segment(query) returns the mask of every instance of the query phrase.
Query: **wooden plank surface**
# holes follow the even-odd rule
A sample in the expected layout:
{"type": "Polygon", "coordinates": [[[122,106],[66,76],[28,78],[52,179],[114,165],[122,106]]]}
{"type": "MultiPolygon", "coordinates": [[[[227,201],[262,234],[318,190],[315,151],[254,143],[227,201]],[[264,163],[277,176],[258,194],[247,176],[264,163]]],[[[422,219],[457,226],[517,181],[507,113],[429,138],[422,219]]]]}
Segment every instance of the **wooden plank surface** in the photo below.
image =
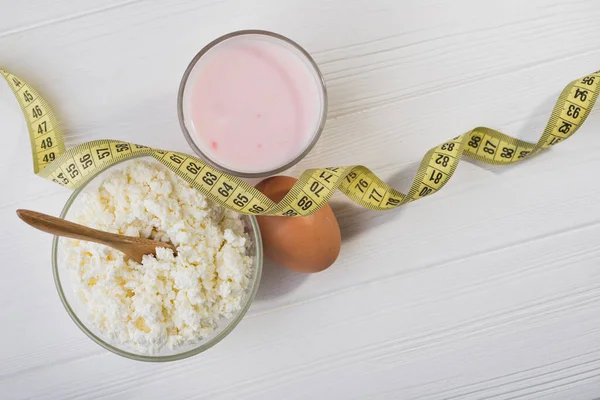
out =
{"type": "MultiPolygon", "coordinates": [[[[162,398],[177,399],[592,399],[600,396],[600,137],[600,112],[594,111],[580,132],[569,141],[515,167],[495,168],[465,161],[441,193],[384,214],[357,208],[340,195],[331,200],[343,232],[342,255],[331,269],[316,275],[296,275],[267,262],[258,297],[244,320],[228,338],[209,351],[185,361],[163,364],[144,364],[120,358],[95,345],[70,321],[56,294],[50,267],[50,237],[19,223],[14,211],[18,206],[58,215],[70,192],[32,174],[28,137],[18,108],[6,86],[0,82],[0,129],[3,139],[0,251],[4,256],[0,286],[0,399],[162,398]]],[[[0,0],[0,66],[20,75],[38,88],[53,105],[66,132],[68,146],[95,139],[114,138],[191,153],[180,131],[174,107],[179,80],[190,59],[207,42],[228,31],[249,28],[271,29],[300,42],[314,57],[324,73],[330,95],[329,118],[321,141],[300,164],[285,173],[296,176],[307,167],[363,163],[400,189],[407,189],[422,155],[431,147],[476,126],[487,126],[524,139],[537,139],[558,95],[567,82],[600,68],[600,5],[599,1],[543,0],[519,1],[431,0],[267,0],[85,1],[65,0],[18,2],[0,0]]]]}

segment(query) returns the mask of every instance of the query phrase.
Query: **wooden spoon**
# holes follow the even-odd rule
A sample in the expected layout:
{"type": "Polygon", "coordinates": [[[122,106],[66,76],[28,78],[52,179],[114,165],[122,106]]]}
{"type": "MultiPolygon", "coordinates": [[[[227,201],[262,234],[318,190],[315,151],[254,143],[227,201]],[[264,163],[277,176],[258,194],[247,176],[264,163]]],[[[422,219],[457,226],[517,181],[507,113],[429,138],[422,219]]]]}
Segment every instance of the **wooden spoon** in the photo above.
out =
{"type": "Polygon", "coordinates": [[[156,255],[156,247],[163,247],[172,249],[176,254],[176,248],[172,244],[143,238],[125,236],[101,231],[34,211],[20,209],[16,211],[19,218],[28,224],[36,228],[45,232],[60,236],[89,241],[102,244],[110,247],[122,252],[127,256],[141,264],[144,255],[149,254],[156,255]]]}

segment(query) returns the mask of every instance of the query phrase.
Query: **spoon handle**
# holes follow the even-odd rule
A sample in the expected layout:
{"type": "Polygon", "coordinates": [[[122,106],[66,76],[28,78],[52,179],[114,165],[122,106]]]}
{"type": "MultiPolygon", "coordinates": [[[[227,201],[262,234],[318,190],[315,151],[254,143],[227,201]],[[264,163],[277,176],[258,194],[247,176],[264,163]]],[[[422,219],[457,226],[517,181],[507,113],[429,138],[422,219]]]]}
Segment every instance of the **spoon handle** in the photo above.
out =
{"type": "Polygon", "coordinates": [[[40,230],[54,235],[95,242],[109,245],[116,239],[122,238],[121,236],[111,233],[98,230],[45,214],[29,210],[20,209],[16,211],[19,218],[31,226],[40,230]]]}

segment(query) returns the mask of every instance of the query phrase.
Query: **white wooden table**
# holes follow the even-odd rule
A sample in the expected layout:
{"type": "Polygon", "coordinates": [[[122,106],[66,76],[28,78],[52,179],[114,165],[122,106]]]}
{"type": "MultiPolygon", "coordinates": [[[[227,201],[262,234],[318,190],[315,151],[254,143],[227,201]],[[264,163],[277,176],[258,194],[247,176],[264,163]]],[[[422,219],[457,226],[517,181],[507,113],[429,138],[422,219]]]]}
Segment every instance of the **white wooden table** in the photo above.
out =
{"type": "MultiPolygon", "coordinates": [[[[464,160],[450,183],[439,194],[391,212],[377,213],[357,208],[340,196],[331,201],[343,231],[343,251],[335,266],[318,275],[296,275],[267,263],[258,298],[238,328],[218,346],[192,359],[166,364],[137,363],[111,354],[89,340],[70,320],[56,294],[50,267],[51,238],[17,221],[15,208],[28,208],[57,215],[70,192],[32,174],[28,136],[17,105],[3,83],[0,87],[0,132],[2,142],[0,212],[0,271],[0,399],[81,399],[85,398],[138,399],[591,399],[600,396],[600,112],[593,112],[583,128],[569,141],[515,167],[491,168],[464,160]]],[[[329,119],[321,140],[307,158],[287,174],[297,175],[307,167],[363,163],[400,189],[407,189],[422,155],[431,147],[481,124],[524,139],[537,140],[559,93],[568,82],[600,68],[600,3],[596,0],[457,0],[179,0],[169,1],[111,0],[0,0],[0,66],[22,76],[42,92],[59,116],[70,146],[94,139],[113,138],[191,153],[178,126],[175,104],[180,77],[192,56],[207,42],[229,31],[254,27],[279,32],[301,43],[314,56],[325,76],[330,94],[329,119]]]]}

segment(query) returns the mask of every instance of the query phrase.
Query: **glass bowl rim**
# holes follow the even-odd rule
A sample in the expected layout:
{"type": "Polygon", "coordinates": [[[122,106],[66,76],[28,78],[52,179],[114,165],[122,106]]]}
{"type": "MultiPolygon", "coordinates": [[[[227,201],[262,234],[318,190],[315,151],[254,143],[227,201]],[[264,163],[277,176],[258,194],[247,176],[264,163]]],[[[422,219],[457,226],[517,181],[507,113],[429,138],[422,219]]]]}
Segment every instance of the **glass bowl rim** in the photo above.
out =
{"type": "MultiPolygon", "coordinates": [[[[208,341],[185,352],[163,356],[157,355],[145,355],[129,352],[112,345],[96,335],[82,322],[70,305],[63,290],[58,270],[58,236],[53,236],[52,249],[52,269],[55,286],[62,304],[73,321],[89,338],[102,347],[120,356],[138,361],[153,362],[167,362],[185,359],[203,352],[214,346],[226,337],[243,319],[254,300],[260,283],[263,265],[263,254],[260,230],[256,217],[251,215],[243,215],[249,218],[253,231],[253,240],[256,253],[254,263],[256,270],[254,277],[250,282],[251,287],[244,305],[230,321],[224,329],[208,341]]],[[[63,207],[59,217],[64,219],[75,200],[87,185],[93,181],[97,176],[106,170],[135,158],[154,157],[144,154],[121,160],[97,171],[83,184],[74,190],[63,207]]]]}
{"type": "Polygon", "coordinates": [[[204,162],[221,171],[231,175],[247,178],[262,178],[274,175],[282,172],[292,167],[302,160],[313,148],[319,140],[326,124],[328,111],[328,93],[326,83],[323,75],[317,63],[308,52],[308,51],[296,42],[285,36],[271,31],[255,29],[246,29],[231,32],[218,37],[203,47],[192,59],[187,66],[181,79],[177,97],[177,111],[180,127],[187,142],[194,151],[204,162]],[[187,128],[185,121],[185,116],[183,104],[184,93],[187,83],[189,77],[199,59],[214,47],[227,40],[244,35],[262,35],[280,40],[290,45],[298,51],[308,62],[314,71],[320,91],[322,102],[322,109],[319,118],[319,124],[316,129],[310,142],[303,151],[292,160],[283,166],[267,171],[251,173],[233,170],[221,165],[206,155],[196,144],[187,128]]]}

